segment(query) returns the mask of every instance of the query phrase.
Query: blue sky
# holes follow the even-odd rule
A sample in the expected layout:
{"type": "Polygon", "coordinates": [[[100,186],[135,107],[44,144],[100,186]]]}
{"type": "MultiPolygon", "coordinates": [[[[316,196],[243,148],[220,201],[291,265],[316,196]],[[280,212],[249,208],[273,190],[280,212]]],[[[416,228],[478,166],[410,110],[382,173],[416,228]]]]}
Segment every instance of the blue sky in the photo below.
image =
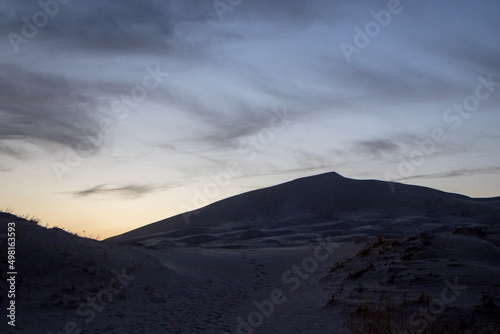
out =
{"type": "Polygon", "coordinates": [[[499,128],[500,84],[500,5],[495,1],[258,1],[93,1],[43,0],[39,2],[6,0],[1,2],[0,95],[0,208],[38,215],[43,222],[103,237],[110,236],[242,192],[332,170],[351,178],[390,180],[421,185],[477,197],[498,196],[500,187],[499,128]]]}

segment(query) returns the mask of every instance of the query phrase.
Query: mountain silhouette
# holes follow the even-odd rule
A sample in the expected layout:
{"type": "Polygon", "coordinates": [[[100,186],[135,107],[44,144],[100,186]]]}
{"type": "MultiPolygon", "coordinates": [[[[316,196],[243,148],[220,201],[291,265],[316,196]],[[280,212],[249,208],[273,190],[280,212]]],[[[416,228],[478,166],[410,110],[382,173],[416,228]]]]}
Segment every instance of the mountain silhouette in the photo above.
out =
{"type": "Polygon", "coordinates": [[[433,221],[448,221],[451,229],[454,223],[469,221],[486,223],[500,216],[499,198],[477,199],[420,186],[373,180],[358,180],[346,178],[334,172],[302,178],[267,188],[259,189],[224,199],[199,209],[165,219],[108,239],[110,241],[133,242],[162,237],[172,241],[187,242],[187,244],[241,240],[246,236],[250,239],[289,236],[302,233],[324,235],[329,233],[335,235],[342,234],[342,228],[369,226],[377,229],[385,226],[403,232],[402,227],[414,224],[431,225],[433,221]],[[233,233],[240,230],[244,235],[233,233]]]}

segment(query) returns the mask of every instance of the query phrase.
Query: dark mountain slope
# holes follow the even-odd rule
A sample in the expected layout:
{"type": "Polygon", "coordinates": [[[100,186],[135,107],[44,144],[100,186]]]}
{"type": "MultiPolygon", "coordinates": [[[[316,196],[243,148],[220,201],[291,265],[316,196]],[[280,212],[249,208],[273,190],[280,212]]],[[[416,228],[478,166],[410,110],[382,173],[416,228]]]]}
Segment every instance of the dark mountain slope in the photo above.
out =
{"type": "Polygon", "coordinates": [[[444,192],[429,188],[372,180],[356,180],[343,177],[336,173],[333,172],[299,179],[272,187],[256,190],[219,201],[198,210],[179,215],[156,222],[109,239],[111,241],[141,241],[152,238],[161,237],[190,244],[260,238],[278,237],[298,232],[324,235],[330,233],[338,235],[342,229],[384,222],[404,222],[408,223],[442,221],[446,220],[456,224],[463,223],[478,222],[487,224],[496,221],[500,214],[500,210],[497,199],[476,199],[461,195],[444,192]],[[246,234],[233,234],[236,230],[246,234]],[[330,227],[323,225],[330,223],[330,227]]]}

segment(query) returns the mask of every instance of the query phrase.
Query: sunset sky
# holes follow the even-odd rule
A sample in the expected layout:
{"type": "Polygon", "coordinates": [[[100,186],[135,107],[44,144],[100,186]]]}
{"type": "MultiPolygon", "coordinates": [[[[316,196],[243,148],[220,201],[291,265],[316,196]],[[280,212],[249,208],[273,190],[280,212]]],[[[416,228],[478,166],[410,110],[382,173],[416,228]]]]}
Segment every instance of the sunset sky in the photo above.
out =
{"type": "Polygon", "coordinates": [[[496,1],[374,1],[236,0],[116,1],[51,0],[31,1],[5,0],[0,2],[0,210],[13,209],[16,214],[32,214],[51,226],[60,226],[75,232],[108,237],[243,192],[330,170],[351,178],[389,180],[426,186],[476,197],[500,196],[500,3],[496,1]]]}

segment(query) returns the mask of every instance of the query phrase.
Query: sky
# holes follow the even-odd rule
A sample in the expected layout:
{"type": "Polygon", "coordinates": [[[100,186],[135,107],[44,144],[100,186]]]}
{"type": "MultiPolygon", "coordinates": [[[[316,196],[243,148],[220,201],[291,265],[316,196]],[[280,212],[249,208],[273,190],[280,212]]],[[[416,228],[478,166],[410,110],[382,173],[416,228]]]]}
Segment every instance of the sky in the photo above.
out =
{"type": "Polygon", "coordinates": [[[496,1],[426,1],[226,0],[125,1],[47,0],[36,1],[2,0],[0,10],[0,209],[37,216],[43,224],[62,227],[78,233],[103,239],[244,192],[311,175],[334,171],[349,178],[386,180],[425,186],[475,197],[500,196],[500,42],[500,3],[496,1]]]}

